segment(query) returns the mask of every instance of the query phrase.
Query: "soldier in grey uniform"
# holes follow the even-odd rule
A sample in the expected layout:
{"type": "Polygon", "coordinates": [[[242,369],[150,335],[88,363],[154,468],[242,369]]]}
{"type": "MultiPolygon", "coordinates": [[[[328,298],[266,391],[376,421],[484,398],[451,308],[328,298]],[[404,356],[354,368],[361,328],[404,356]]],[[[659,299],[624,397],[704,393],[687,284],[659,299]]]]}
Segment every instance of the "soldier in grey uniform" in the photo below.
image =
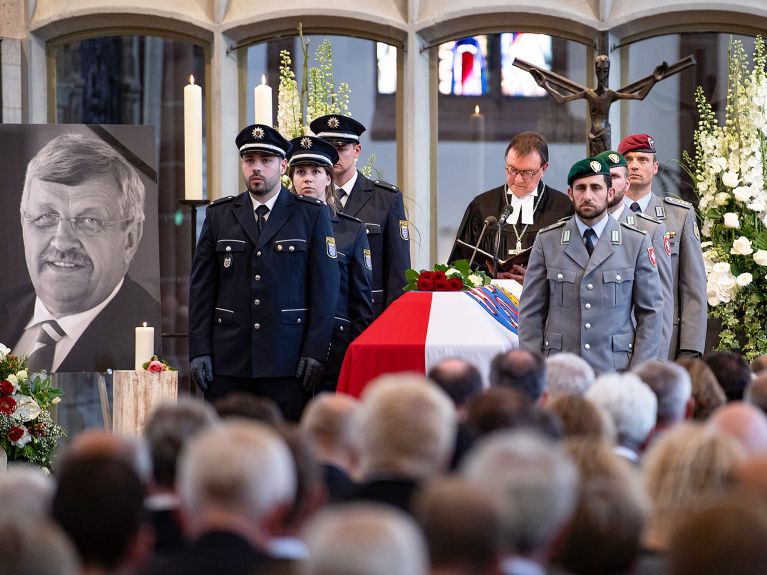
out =
{"type": "Polygon", "coordinates": [[[625,193],[630,186],[627,164],[625,158],[617,152],[611,150],[600,153],[597,158],[602,159],[610,168],[615,195],[608,205],[607,210],[610,215],[618,221],[622,221],[646,231],[651,239],[661,282],[663,298],[663,321],[658,360],[666,360],[673,330],[673,315],[674,309],[673,282],[670,253],[670,245],[665,225],[660,221],[647,214],[641,212],[633,213],[624,202],[625,193]]]}
{"type": "Polygon", "coordinates": [[[652,180],[658,169],[654,139],[646,134],[634,134],[622,139],[617,152],[624,155],[628,164],[630,185],[624,201],[632,211],[646,213],[663,222],[666,227],[672,266],[674,307],[673,318],[673,330],[667,358],[673,360],[679,357],[699,357],[703,354],[706,335],[707,317],[706,276],[694,206],[689,203],[674,197],[660,197],[652,193],[652,180]]]}
{"type": "Polygon", "coordinates": [[[653,248],[646,232],[608,216],[606,210],[609,199],[614,195],[609,168],[604,162],[595,158],[587,158],[574,164],[568,175],[568,194],[574,203],[576,216],[565,219],[540,231],[533,245],[520,303],[519,339],[521,348],[543,352],[548,355],[564,352],[577,353],[598,372],[621,370],[658,357],[662,318],[662,292],[653,248]]]}

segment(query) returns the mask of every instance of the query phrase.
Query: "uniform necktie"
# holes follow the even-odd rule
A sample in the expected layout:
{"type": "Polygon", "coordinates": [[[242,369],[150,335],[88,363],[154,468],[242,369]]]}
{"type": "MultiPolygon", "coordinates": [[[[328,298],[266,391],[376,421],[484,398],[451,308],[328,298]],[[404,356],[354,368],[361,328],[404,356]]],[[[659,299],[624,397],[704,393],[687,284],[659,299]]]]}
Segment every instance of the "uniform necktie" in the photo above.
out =
{"type": "Polygon", "coordinates": [[[637,213],[641,211],[641,208],[638,202],[634,201],[630,206],[631,211],[632,211],[635,213],[637,213]]]}
{"type": "Polygon", "coordinates": [[[346,205],[345,204],[348,198],[348,195],[346,191],[342,188],[337,188],[338,195],[339,199],[339,201],[342,207],[346,205]]]}
{"type": "Polygon", "coordinates": [[[44,370],[51,372],[56,343],[66,335],[64,331],[55,320],[49,320],[40,324],[37,340],[28,359],[28,364],[30,372],[34,372],[44,370]]]}
{"type": "Polygon", "coordinates": [[[269,210],[267,206],[262,204],[255,209],[257,228],[260,236],[269,210]]]}
{"type": "Polygon", "coordinates": [[[594,248],[594,243],[593,241],[596,236],[595,231],[591,228],[587,228],[583,234],[585,246],[590,257],[592,255],[594,248]]]}

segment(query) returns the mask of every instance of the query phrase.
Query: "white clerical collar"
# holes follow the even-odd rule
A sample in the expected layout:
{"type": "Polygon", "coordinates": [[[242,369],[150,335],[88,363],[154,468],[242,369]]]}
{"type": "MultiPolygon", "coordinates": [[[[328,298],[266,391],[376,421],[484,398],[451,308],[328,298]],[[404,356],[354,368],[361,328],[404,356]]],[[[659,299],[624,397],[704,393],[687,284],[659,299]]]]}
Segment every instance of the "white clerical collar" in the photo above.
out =
{"type": "MultiPolygon", "coordinates": [[[[83,333],[100,312],[112,301],[121,288],[124,282],[124,277],[117,285],[106,299],[96,306],[82,312],[57,318],[49,311],[38,296],[35,300],[35,304],[32,318],[25,327],[25,332],[20,343],[29,339],[27,335],[30,328],[48,320],[55,320],[66,335],[57,342],[52,365],[51,371],[56,371],[83,333]]],[[[35,341],[25,342],[24,348],[29,346],[29,350],[23,355],[28,355],[35,341]]]]}
{"type": "Polygon", "coordinates": [[[533,223],[533,219],[535,208],[535,199],[538,195],[538,186],[532,192],[522,198],[516,196],[507,189],[507,192],[510,196],[510,204],[513,210],[506,222],[515,225],[519,222],[521,213],[521,223],[525,225],[533,223]]]}

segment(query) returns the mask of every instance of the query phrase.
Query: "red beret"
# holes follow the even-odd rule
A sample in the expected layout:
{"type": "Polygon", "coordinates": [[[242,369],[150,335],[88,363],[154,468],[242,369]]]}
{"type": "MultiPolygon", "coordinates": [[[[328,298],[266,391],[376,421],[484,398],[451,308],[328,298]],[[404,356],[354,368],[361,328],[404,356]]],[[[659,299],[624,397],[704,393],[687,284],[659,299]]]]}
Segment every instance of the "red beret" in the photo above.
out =
{"type": "Polygon", "coordinates": [[[633,134],[623,138],[618,147],[618,152],[623,155],[630,152],[656,153],[655,142],[653,138],[647,134],[633,134]]]}

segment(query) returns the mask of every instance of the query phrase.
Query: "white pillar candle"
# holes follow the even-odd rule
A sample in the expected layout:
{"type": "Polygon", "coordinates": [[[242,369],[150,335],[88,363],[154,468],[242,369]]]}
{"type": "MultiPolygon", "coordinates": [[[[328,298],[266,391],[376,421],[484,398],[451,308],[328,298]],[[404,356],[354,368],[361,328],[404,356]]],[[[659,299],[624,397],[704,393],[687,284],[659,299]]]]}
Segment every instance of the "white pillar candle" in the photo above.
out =
{"type": "Polygon", "coordinates": [[[202,94],[200,85],[194,84],[194,78],[190,75],[190,84],[184,87],[184,115],[185,173],[185,200],[201,200],[203,192],[202,171],[203,158],[202,149],[202,94]]]}
{"type": "Polygon", "coordinates": [[[262,83],[254,88],[254,113],[255,123],[267,125],[273,128],[272,93],[272,88],[266,84],[265,75],[262,75],[262,83]]]}
{"type": "Polygon", "coordinates": [[[154,328],[149,326],[144,322],[142,327],[135,327],[135,370],[139,371],[143,370],[143,364],[151,360],[154,353],[154,328]]]}

